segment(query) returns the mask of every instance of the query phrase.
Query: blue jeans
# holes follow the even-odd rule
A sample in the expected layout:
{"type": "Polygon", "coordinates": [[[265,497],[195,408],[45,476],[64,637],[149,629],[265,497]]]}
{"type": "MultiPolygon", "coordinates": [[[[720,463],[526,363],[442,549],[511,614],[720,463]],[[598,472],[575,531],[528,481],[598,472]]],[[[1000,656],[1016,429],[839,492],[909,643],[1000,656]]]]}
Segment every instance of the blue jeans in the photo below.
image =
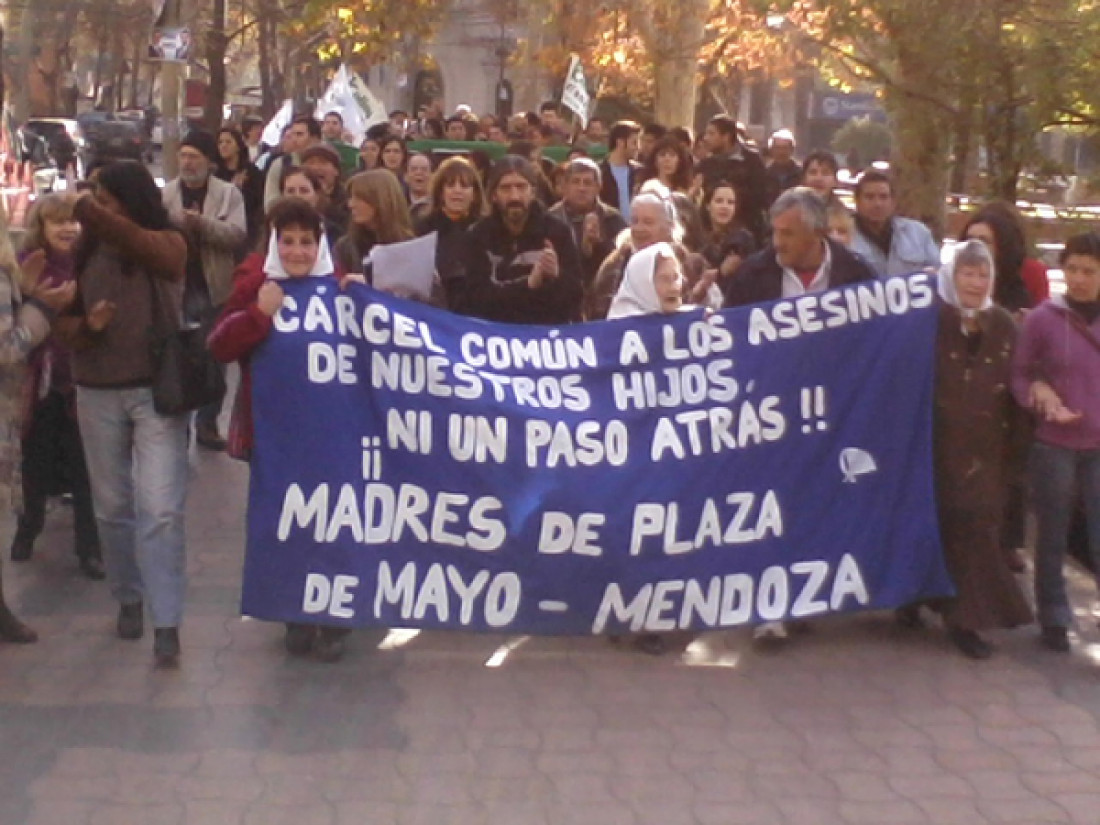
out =
{"type": "Polygon", "coordinates": [[[1039,622],[1044,627],[1073,627],[1073,613],[1067,595],[1063,565],[1074,508],[1079,494],[1084,499],[1089,541],[1089,550],[1096,569],[1100,571],[1100,450],[1072,450],[1036,442],[1032,448],[1030,459],[1030,477],[1033,504],[1038,522],[1035,568],[1035,593],[1039,622]]]}
{"type": "Polygon", "coordinates": [[[121,605],[145,601],[155,628],[178,627],[182,618],[186,580],[184,516],[188,471],[188,415],[164,416],[155,412],[150,388],[96,389],[78,387],[77,406],[105,566],[112,592],[121,605]]]}

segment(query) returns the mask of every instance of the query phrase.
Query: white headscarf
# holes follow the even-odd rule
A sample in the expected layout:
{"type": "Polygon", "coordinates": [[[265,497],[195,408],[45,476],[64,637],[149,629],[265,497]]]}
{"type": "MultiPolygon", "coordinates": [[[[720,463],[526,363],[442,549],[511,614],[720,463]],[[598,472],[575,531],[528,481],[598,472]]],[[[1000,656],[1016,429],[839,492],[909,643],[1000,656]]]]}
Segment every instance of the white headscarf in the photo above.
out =
{"type": "Polygon", "coordinates": [[[938,280],[938,291],[941,298],[950,305],[960,310],[964,318],[974,318],[978,313],[990,309],[993,305],[992,295],[994,290],[996,274],[992,253],[982,240],[972,239],[961,243],[955,246],[952,261],[941,268],[938,280]],[[962,265],[988,266],[990,274],[989,289],[979,310],[963,308],[960,304],[955,279],[957,268],[962,265]]]}
{"type": "Polygon", "coordinates": [[[626,265],[622,281],[609,309],[608,319],[628,317],[663,312],[654,282],[654,276],[657,263],[659,257],[675,258],[675,253],[671,245],[666,242],[660,242],[633,253],[626,265]]]}
{"type": "MultiPolygon", "coordinates": [[[[272,231],[269,241],[267,253],[263,266],[263,271],[268,278],[275,280],[286,279],[290,277],[286,271],[279,255],[277,233],[272,231]]],[[[326,236],[322,233],[318,243],[318,254],[308,277],[315,277],[326,276],[334,274],[335,269],[326,236]]]]}

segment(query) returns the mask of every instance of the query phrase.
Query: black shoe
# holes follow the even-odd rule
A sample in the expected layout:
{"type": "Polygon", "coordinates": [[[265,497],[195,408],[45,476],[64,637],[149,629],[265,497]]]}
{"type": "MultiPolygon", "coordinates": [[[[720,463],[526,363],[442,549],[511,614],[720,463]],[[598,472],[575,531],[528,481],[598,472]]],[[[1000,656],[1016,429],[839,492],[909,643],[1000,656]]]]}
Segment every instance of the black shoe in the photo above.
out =
{"type": "Polygon", "coordinates": [[[196,430],[195,438],[198,445],[208,450],[220,452],[225,450],[227,446],[227,442],[218,432],[216,427],[204,426],[198,426],[196,430]]]}
{"type": "Polygon", "coordinates": [[[0,641],[18,644],[31,644],[38,640],[37,633],[14,616],[0,597],[0,641]]]}
{"type": "Polygon", "coordinates": [[[106,575],[102,559],[97,556],[84,556],[79,559],[79,567],[83,575],[88,579],[98,581],[104,579],[106,575]]]}
{"type": "Polygon", "coordinates": [[[636,636],[633,641],[633,646],[638,650],[653,656],[660,656],[666,653],[667,646],[664,638],[658,634],[649,633],[636,636]]]}
{"type": "Polygon", "coordinates": [[[144,620],[143,605],[140,601],[136,603],[120,605],[117,623],[117,633],[120,638],[128,640],[136,640],[142,638],[144,631],[144,620]]]}
{"type": "Polygon", "coordinates": [[[908,605],[895,610],[895,623],[900,627],[911,630],[921,629],[925,627],[925,623],[920,611],[920,605],[908,605]]]}
{"type": "Polygon", "coordinates": [[[341,660],[345,652],[345,639],[348,632],[340,628],[322,627],[318,628],[312,644],[312,653],[317,660],[326,663],[334,663],[341,660]]]}
{"type": "Polygon", "coordinates": [[[29,560],[33,553],[34,537],[26,535],[23,531],[17,531],[12,544],[10,552],[10,557],[13,562],[21,562],[29,560]]]}
{"type": "Polygon", "coordinates": [[[982,660],[990,658],[994,648],[974,631],[954,628],[949,631],[950,639],[963,654],[975,660],[982,660]]]}
{"type": "Polygon", "coordinates": [[[160,669],[174,669],[179,667],[180,647],[178,628],[158,628],[154,630],[154,644],[153,648],[154,658],[154,667],[160,669]]]}
{"type": "Polygon", "coordinates": [[[294,656],[307,656],[312,649],[317,631],[315,626],[296,623],[287,623],[285,632],[284,645],[287,652],[294,656]]]}
{"type": "Polygon", "coordinates": [[[1042,628],[1041,635],[1041,642],[1043,646],[1052,651],[1059,652],[1070,652],[1070,643],[1067,628],[1058,626],[1047,626],[1042,628]]]}

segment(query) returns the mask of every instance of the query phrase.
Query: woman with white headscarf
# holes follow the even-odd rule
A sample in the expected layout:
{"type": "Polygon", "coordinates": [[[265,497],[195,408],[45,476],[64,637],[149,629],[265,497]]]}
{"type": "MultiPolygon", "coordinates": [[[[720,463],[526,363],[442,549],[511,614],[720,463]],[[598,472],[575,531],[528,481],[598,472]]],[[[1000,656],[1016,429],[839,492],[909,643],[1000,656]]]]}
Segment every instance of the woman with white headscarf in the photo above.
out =
{"type": "Polygon", "coordinates": [[[953,262],[942,270],[938,283],[941,300],[937,352],[934,424],[936,494],[945,559],[956,588],[956,597],[937,605],[953,643],[967,656],[977,659],[988,658],[994,649],[978,632],[1031,623],[1032,612],[1000,548],[999,537],[1008,482],[1013,473],[1022,473],[1026,441],[1023,415],[1010,393],[1011,364],[1017,332],[1010,314],[993,304],[994,264],[988,248],[979,241],[968,241],[957,246],[953,262]]]}
{"type": "MultiPolygon", "coordinates": [[[[234,279],[234,289],[208,339],[208,347],[215,358],[224,363],[239,361],[241,373],[230,426],[227,450],[233,457],[248,461],[252,456],[253,431],[250,357],[272,331],[274,317],[284,304],[284,292],[279,283],[296,278],[335,278],[335,268],[325,234],[321,215],[306,200],[291,197],[278,199],[267,212],[268,241],[264,252],[253,253],[239,266],[234,279]]],[[[320,661],[333,662],[342,658],[347,631],[342,628],[290,623],[286,625],[285,647],[291,655],[303,656],[311,654],[320,661]]],[[[362,275],[346,275],[341,285],[350,280],[366,283],[362,275]]]]}

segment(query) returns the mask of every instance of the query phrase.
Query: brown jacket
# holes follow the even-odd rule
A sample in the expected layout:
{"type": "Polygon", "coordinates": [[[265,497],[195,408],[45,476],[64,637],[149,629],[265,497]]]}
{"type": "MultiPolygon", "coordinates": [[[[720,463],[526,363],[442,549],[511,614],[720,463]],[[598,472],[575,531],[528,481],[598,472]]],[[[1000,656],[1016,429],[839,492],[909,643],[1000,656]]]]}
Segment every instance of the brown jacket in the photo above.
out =
{"type": "Polygon", "coordinates": [[[57,323],[58,337],[75,350],[73,361],[74,380],[77,385],[104,388],[121,388],[148,385],[152,378],[149,331],[152,323],[152,289],[157,288],[162,307],[178,320],[187,256],[186,240],[176,229],[156,230],[144,229],[125,217],[108,211],[90,198],[83,198],[77,204],[75,214],[95,248],[77,276],[78,296],[73,306],[57,323]],[[114,302],[116,309],[112,322],[99,333],[90,332],[83,313],[103,300],[114,302]]]}
{"type": "Polygon", "coordinates": [[[1017,329],[1010,315],[998,307],[979,314],[981,337],[976,349],[972,349],[969,337],[963,332],[961,314],[954,308],[942,303],[937,344],[937,368],[935,398],[935,471],[937,500],[945,559],[957,590],[957,597],[945,608],[945,619],[950,626],[973,630],[1016,626],[1032,621],[1031,610],[1009,568],[999,540],[1008,481],[1020,472],[1027,439],[1026,417],[1013,400],[1010,390],[1010,370],[1017,329]]]}

